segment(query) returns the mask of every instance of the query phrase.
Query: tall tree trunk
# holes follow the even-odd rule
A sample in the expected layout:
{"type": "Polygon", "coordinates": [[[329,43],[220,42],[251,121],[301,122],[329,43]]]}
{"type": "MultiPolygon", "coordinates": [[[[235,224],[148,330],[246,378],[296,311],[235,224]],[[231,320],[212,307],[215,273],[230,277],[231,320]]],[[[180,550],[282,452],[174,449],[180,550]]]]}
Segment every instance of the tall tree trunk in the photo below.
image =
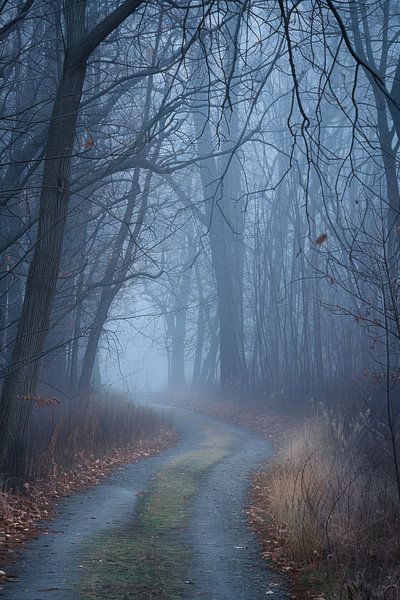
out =
{"type": "Polygon", "coordinates": [[[40,359],[49,326],[52,304],[56,286],[68,208],[70,168],[78,110],[85,78],[86,64],[70,64],[67,56],[64,65],[63,71],[52,114],[48,135],[39,214],[38,237],[28,274],[23,305],[9,368],[5,378],[1,399],[0,415],[1,455],[4,470],[23,477],[23,436],[32,406],[32,397],[35,393],[37,384],[40,359]]]}
{"type": "Polygon", "coordinates": [[[28,274],[24,300],[9,368],[6,375],[2,392],[0,411],[0,460],[3,471],[21,478],[24,474],[24,434],[32,406],[32,397],[36,391],[40,360],[49,326],[52,306],[60,263],[69,201],[70,171],[78,113],[86,72],[88,58],[95,48],[127,17],[141,4],[141,0],[127,0],[106,17],[87,35],[85,27],[86,0],[66,0],[64,12],[66,27],[66,50],[63,68],[53,107],[47,138],[40,202],[38,229],[38,237],[28,274]]]}
{"type": "MultiPolygon", "coordinates": [[[[171,336],[171,350],[169,376],[168,386],[170,390],[181,390],[185,385],[185,349],[186,327],[187,311],[191,285],[192,267],[186,265],[181,276],[181,280],[178,294],[175,301],[175,308],[174,312],[171,316],[173,321],[170,328],[171,336]]],[[[190,260],[191,247],[189,243],[186,259],[190,260]]]]}
{"type": "MultiPolygon", "coordinates": [[[[219,346],[221,387],[228,391],[239,390],[247,385],[247,369],[244,346],[243,313],[243,207],[240,198],[240,164],[236,156],[231,154],[234,150],[234,143],[230,141],[221,146],[227,156],[218,162],[213,158],[208,158],[200,162],[200,172],[206,209],[204,221],[209,232],[213,268],[216,280],[219,321],[219,346]]],[[[208,115],[202,114],[201,109],[193,113],[197,139],[198,156],[211,156],[215,151],[208,115]]],[[[225,134],[228,139],[236,141],[238,113],[236,108],[228,119],[225,134]]],[[[205,103],[207,95],[200,91],[198,95],[199,104],[205,103]]],[[[202,84],[201,77],[197,76],[199,89],[202,84]]]]}
{"type": "Polygon", "coordinates": [[[100,300],[98,304],[94,321],[91,327],[87,345],[85,350],[79,382],[78,389],[78,393],[80,397],[86,396],[89,391],[99,343],[110,308],[117,292],[114,288],[107,288],[102,291],[100,300]]]}
{"type": "Polygon", "coordinates": [[[198,315],[197,319],[196,344],[193,367],[192,383],[194,387],[198,386],[200,382],[200,377],[204,344],[205,332],[205,312],[206,308],[204,304],[204,298],[202,288],[203,285],[198,264],[196,262],[195,266],[195,270],[197,287],[199,302],[198,315]]]}
{"type": "MultiPolygon", "coordinates": [[[[124,280],[129,269],[134,263],[138,246],[137,241],[141,232],[147,210],[152,172],[147,173],[143,187],[142,198],[135,225],[132,232],[131,227],[132,219],[140,191],[140,177],[141,171],[140,167],[136,167],[133,173],[132,184],[123,218],[111,250],[105,273],[104,281],[105,285],[102,289],[94,321],[90,329],[88,340],[83,359],[77,390],[79,396],[84,397],[89,392],[99,344],[104,326],[115,298],[123,286],[124,280]],[[127,238],[129,241],[124,255],[124,248],[127,238]]],[[[149,77],[147,86],[143,117],[144,124],[149,117],[151,106],[151,97],[153,90],[153,77],[149,77]]],[[[158,156],[161,146],[161,140],[156,145],[152,156],[153,160],[158,156]]]]}
{"type": "Polygon", "coordinates": [[[140,232],[146,207],[146,195],[149,182],[146,182],[142,203],[137,222],[130,240],[125,256],[122,260],[124,245],[130,233],[130,227],[140,188],[139,186],[140,168],[134,170],[132,185],[125,210],[116,238],[112,246],[104,277],[104,285],[102,289],[93,324],[90,329],[88,340],[83,359],[77,390],[80,396],[86,395],[89,390],[96,356],[101,335],[112,304],[123,283],[118,281],[126,276],[127,270],[131,266],[133,258],[130,248],[135,247],[136,239],[140,232]]]}

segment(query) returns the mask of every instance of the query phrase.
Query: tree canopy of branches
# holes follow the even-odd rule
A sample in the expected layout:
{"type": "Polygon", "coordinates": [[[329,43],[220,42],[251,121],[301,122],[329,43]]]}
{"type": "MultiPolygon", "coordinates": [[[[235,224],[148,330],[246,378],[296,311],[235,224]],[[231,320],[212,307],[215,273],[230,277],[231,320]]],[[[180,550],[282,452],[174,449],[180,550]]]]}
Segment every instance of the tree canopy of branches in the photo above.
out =
{"type": "Polygon", "coordinates": [[[0,453],[3,471],[23,479],[27,453],[25,434],[38,393],[60,396],[68,410],[78,411],[101,378],[102,351],[110,340],[107,324],[119,319],[130,332],[142,307],[152,307],[139,323],[155,323],[153,342],[166,349],[169,390],[176,392],[190,385],[202,390],[218,387],[230,397],[254,396],[261,401],[296,406],[319,400],[334,405],[368,397],[391,431],[395,448],[397,443],[400,333],[399,218],[400,49],[397,0],[338,1],[332,0],[269,1],[133,0],[56,0],[5,2],[0,8],[1,67],[0,96],[2,106],[0,327],[1,355],[0,453]]]}

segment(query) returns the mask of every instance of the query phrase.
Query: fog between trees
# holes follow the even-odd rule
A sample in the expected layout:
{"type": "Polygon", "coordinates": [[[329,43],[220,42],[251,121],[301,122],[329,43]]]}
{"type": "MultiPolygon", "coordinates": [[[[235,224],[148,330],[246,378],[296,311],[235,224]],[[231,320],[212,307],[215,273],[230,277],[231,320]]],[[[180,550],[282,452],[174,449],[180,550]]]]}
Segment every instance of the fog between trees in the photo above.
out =
{"type": "MultiPolygon", "coordinates": [[[[167,382],[153,372],[148,375],[173,393],[194,388],[208,394],[211,389],[245,403],[247,399],[296,411],[312,403],[324,403],[332,413],[350,409],[371,410],[387,435],[397,471],[400,315],[399,296],[399,246],[400,234],[398,163],[400,116],[399,2],[395,1],[238,1],[28,0],[24,2],[4,2],[0,8],[2,130],[0,276],[1,362],[2,386],[0,421],[3,472],[23,477],[27,456],[26,434],[35,405],[54,396],[66,414],[83,414],[88,395],[111,382],[104,377],[105,356],[111,353],[115,364],[121,339],[131,338],[136,348],[148,344],[168,362],[167,382]]],[[[146,355],[132,356],[132,371],[146,368],[146,355]]]]}

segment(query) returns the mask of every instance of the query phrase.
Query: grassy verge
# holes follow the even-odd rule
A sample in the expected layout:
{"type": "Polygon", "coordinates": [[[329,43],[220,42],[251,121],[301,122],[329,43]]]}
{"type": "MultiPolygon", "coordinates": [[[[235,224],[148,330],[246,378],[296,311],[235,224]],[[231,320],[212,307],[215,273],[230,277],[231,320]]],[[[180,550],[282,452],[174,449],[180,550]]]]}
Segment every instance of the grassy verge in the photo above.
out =
{"type": "Polygon", "coordinates": [[[221,431],[217,428],[209,428],[203,432],[203,439],[201,444],[196,450],[188,452],[172,460],[163,467],[155,478],[149,491],[139,501],[134,522],[123,531],[119,530],[108,532],[94,541],[92,547],[86,549],[86,558],[83,564],[85,574],[79,585],[80,597],[85,600],[108,599],[175,600],[182,597],[182,592],[185,585],[185,564],[189,554],[189,549],[185,547],[180,535],[187,522],[192,499],[198,493],[202,475],[229,453],[233,440],[231,435],[221,431]]]}
{"type": "Polygon", "coordinates": [[[324,597],[330,600],[398,600],[400,596],[400,512],[392,467],[384,450],[384,442],[378,448],[370,430],[359,422],[351,425],[331,421],[322,414],[301,427],[286,440],[276,458],[260,473],[255,476],[251,501],[253,522],[264,542],[264,555],[293,576],[296,586],[297,597],[324,597]]]}
{"type": "Polygon", "coordinates": [[[37,441],[36,451],[31,447],[32,464],[31,477],[24,483],[22,491],[11,489],[6,480],[0,484],[0,584],[10,576],[8,569],[4,575],[3,566],[12,563],[16,550],[37,532],[41,521],[50,518],[56,500],[79,490],[96,484],[118,467],[155,454],[176,443],[177,433],[169,423],[165,422],[151,409],[139,407],[120,398],[104,398],[98,399],[94,411],[94,400],[84,409],[93,411],[80,421],[74,430],[70,428],[67,420],[53,411],[64,410],[59,405],[39,407],[35,416],[37,427],[37,441]],[[125,426],[122,432],[117,429],[123,420],[125,426]],[[41,414],[44,420],[38,419],[41,414]]]}

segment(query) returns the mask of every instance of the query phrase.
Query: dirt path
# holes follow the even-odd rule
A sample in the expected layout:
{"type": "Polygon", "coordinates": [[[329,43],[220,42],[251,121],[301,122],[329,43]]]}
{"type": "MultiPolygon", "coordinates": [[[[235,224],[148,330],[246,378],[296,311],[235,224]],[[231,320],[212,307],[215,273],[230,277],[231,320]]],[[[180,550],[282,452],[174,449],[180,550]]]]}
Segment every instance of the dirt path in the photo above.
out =
{"type": "Polygon", "coordinates": [[[101,484],[83,493],[78,493],[60,502],[57,516],[48,525],[48,531],[32,542],[20,553],[20,562],[11,569],[19,575],[18,581],[6,585],[0,594],[5,600],[94,600],[98,598],[110,600],[151,599],[260,600],[269,595],[280,600],[288,598],[283,579],[270,571],[259,557],[257,540],[247,526],[243,508],[250,474],[270,451],[263,439],[238,427],[224,424],[217,420],[180,409],[170,409],[181,432],[181,440],[177,447],[162,454],[121,468],[101,484]]]}

